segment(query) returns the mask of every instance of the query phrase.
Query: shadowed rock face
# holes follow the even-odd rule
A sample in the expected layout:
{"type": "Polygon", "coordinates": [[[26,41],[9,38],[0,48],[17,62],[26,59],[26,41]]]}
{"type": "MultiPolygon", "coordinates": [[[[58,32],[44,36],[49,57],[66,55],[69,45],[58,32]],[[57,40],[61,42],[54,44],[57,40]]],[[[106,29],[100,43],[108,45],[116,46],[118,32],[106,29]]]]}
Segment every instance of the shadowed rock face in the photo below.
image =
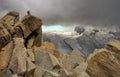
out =
{"type": "Polygon", "coordinates": [[[25,15],[21,21],[23,25],[28,26],[31,31],[35,31],[36,29],[40,28],[42,24],[42,20],[34,16],[30,15],[26,15],[26,17],[25,15]]]}
{"type": "MultiPolygon", "coordinates": [[[[21,30],[22,29],[24,37],[25,40],[26,38],[26,41],[25,41],[27,48],[29,44],[29,42],[32,42],[28,40],[34,39],[33,44],[31,47],[34,46],[41,46],[42,30],[41,28],[42,24],[42,20],[34,16],[30,15],[26,15],[22,20],[21,22],[22,24],[20,26],[21,30]]],[[[29,45],[29,47],[30,47],[30,46],[29,45]]]]}

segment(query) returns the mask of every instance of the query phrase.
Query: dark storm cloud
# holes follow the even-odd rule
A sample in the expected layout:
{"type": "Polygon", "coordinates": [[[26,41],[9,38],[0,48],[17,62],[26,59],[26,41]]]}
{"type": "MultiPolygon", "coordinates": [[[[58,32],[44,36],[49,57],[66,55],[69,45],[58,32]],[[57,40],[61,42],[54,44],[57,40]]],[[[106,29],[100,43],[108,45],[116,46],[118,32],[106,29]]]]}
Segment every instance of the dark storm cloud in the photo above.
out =
{"type": "Polygon", "coordinates": [[[100,25],[119,25],[120,23],[120,0],[0,0],[0,14],[3,15],[7,12],[13,10],[20,12],[21,16],[22,16],[27,12],[25,11],[30,10],[32,14],[36,15],[42,18],[45,25],[46,24],[79,24],[83,24],[100,25]]]}

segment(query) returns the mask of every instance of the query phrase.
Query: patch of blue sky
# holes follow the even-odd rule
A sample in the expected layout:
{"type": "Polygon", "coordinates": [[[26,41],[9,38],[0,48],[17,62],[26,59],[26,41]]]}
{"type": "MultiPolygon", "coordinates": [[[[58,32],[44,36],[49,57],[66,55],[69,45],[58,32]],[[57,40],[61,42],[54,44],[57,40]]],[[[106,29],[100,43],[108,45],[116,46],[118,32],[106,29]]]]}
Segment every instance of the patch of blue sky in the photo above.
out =
{"type": "Polygon", "coordinates": [[[59,25],[47,26],[43,25],[42,28],[43,31],[64,31],[72,29],[69,27],[67,27],[59,25]]]}

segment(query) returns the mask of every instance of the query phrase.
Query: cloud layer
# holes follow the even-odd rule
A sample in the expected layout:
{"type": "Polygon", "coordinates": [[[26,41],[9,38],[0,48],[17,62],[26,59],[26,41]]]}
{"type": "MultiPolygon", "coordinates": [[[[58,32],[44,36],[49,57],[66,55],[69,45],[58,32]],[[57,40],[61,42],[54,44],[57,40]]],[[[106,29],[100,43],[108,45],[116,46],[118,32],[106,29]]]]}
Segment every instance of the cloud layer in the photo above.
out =
{"type": "Polygon", "coordinates": [[[20,12],[21,16],[21,17],[25,14],[27,10],[30,10],[32,14],[39,16],[43,21],[44,24],[47,25],[51,25],[60,24],[65,25],[82,24],[93,25],[104,26],[109,25],[107,26],[114,25],[120,25],[120,0],[0,0],[0,16],[2,16],[9,11],[13,11],[12,10],[20,12]]]}

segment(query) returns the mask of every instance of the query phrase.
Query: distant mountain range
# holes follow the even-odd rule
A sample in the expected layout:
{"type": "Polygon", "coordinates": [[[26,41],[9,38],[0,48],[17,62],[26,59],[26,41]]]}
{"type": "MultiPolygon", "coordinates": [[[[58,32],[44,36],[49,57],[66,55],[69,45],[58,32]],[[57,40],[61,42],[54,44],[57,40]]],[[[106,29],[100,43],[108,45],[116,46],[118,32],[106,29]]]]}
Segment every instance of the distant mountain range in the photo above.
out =
{"type": "Polygon", "coordinates": [[[55,31],[51,32],[53,31],[49,31],[43,32],[43,41],[47,41],[52,42],[55,44],[56,49],[60,51],[65,53],[69,53],[73,51],[74,50],[79,51],[83,57],[86,57],[96,49],[103,48],[106,43],[111,39],[115,39],[120,40],[120,32],[118,31],[114,32],[116,31],[110,31],[106,29],[96,29],[86,30],[86,29],[85,27],[85,31],[83,27],[79,26],[77,26],[74,31],[58,31],[60,32],[55,31]],[[77,32],[76,30],[77,27],[77,32]],[[80,33],[77,33],[78,32],[80,33]]]}

